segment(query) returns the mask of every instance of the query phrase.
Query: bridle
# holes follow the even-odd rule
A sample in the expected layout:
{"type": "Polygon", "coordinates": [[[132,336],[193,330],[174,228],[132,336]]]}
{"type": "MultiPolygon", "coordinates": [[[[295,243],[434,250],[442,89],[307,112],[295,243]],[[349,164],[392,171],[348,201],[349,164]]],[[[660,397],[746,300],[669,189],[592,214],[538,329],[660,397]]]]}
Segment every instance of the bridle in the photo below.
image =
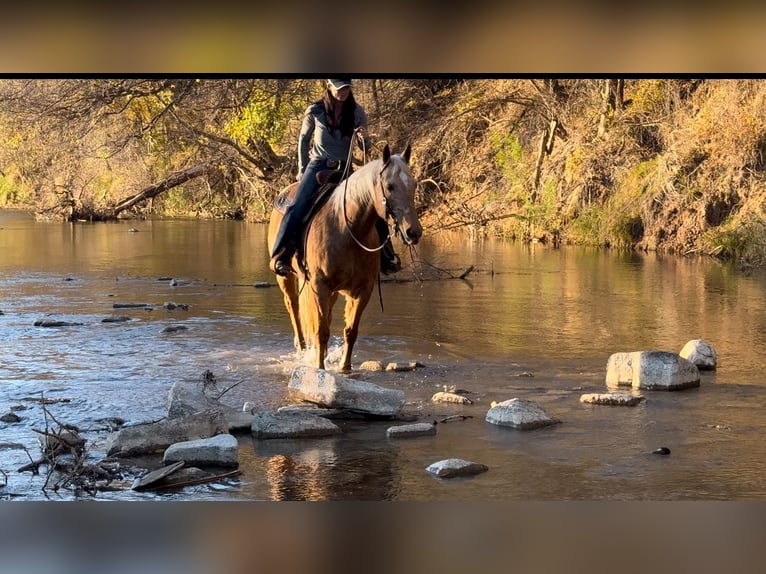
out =
{"type": "MultiPolygon", "coordinates": [[[[387,242],[391,241],[391,237],[390,232],[378,247],[374,248],[367,247],[354,235],[347,215],[346,206],[346,194],[348,182],[349,168],[352,159],[353,151],[353,144],[349,148],[349,152],[343,175],[344,184],[343,197],[343,211],[346,227],[352,238],[359,247],[368,252],[373,253],[377,252],[383,249],[387,242]]],[[[381,199],[382,203],[385,207],[386,220],[389,216],[393,219],[396,232],[401,234],[398,222],[390,206],[383,183],[382,173],[390,165],[391,161],[389,158],[389,162],[384,164],[378,174],[378,183],[380,187],[381,199]]],[[[367,151],[364,147],[363,141],[363,151],[366,159],[367,151]]]]}

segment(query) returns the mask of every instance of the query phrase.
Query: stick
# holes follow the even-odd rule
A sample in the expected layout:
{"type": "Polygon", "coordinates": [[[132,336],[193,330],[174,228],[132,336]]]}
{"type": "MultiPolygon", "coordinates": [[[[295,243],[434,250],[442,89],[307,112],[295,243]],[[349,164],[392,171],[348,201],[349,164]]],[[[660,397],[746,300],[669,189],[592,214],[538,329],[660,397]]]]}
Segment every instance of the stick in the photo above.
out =
{"type": "Polygon", "coordinates": [[[242,472],[238,469],[236,470],[221,474],[187,481],[170,484],[156,486],[150,489],[153,490],[157,490],[175,488],[180,488],[212,482],[226,478],[236,476],[242,472]]]}

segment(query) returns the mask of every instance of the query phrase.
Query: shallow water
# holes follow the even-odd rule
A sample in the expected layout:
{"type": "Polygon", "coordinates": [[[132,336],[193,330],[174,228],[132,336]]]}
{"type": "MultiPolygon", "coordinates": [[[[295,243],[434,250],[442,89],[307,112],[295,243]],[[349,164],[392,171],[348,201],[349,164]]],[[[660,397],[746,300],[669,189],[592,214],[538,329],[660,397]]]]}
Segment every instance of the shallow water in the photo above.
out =
{"type": "MultiPolygon", "coordinates": [[[[124,491],[99,493],[98,498],[122,500],[669,500],[763,499],[766,494],[766,447],[760,437],[766,421],[764,367],[766,277],[761,273],[743,276],[713,261],[567,247],[558,249],[427,231],[425,240],[411,253],[399,246],[406,264],[413,257],[421,263],[400,274],[401,281],[384,281],[364,315],[353,365],[368,359],[423,363],[424,367],[411,372],[363,373],[363,379],[406,391],[406,411],[427,422],[462,413],[468,418],[437,424],[437,436],[392,440],[385,437],[390,421],[340,421],[345,433],[329,439],[257,440],[240,435],[240,475],[236,480],[163,494],[124,491]],[[644,403],[632,408],[582,405],[581,393],[603,392],[606,361],[613,352],[658,349],[675,351],[694,338],[705,338],[718,352],[719,370],[703,373],[700,388],[676,392],[646,391],[644,403]],[[483,420],[490,403],[516,397],[533,399],[562,424],[526,432],[492,426],[483,420]],[[440,480],[424,471],[434,461],[454,457],[485,463],[491,470],[470,479],[440,480]],[[434,392],[452,384],[471,392],[472,406],[435,405],[428,401],[434,392]],[[457,276],[472,265],[466,280],[446,279],[442,269],[457,276]],[[666,458],[650,453],[661,445],[672,449],[666,458]]],[[[278,288],[253,288],[257,281],[271,281],[265,250],[266,225],[239,222],[182,220],[83,224],[42,223],[21,212],[0,211],[0,412],[20,405],[21,423],[0,423],[0,468],[8,477],[0,495],[25,500],[74,498],[71,492],[42,492],[44,478],[16,472],[30,457],[9,443],[24,445],[32,456],[40,455],[36,432],[47,424],[38,398],[71,399],[48,407],[57,420],[78,426],[88,439],[92,459],[101,459],[109,431],[100,419],[117,416],[132,422],[160,419],[165,414],[167,393],[175,381],[195,381],[209,368],[227,391],[223,401],[238,407],[248,400],[269,411],[287,402],[286,386],[292,368],[308,361],[292,351],[292,335],[278,288]],[[33,326],[42,317],[82,324],[54,329],[33,326]],[[153,310],[112,308],[115,303],[147,303],[153,310]],[[112,313],[131,317],[127,323],[102,323],[112,313]],[[166,301],[189,305],[188,311],[163,309],[166,301]],[[187,330],[165,334],[164,327],[187,326],[187,330]]],[[[340,303],[333,328],[330,370],[339,357],[340,303]]]]}

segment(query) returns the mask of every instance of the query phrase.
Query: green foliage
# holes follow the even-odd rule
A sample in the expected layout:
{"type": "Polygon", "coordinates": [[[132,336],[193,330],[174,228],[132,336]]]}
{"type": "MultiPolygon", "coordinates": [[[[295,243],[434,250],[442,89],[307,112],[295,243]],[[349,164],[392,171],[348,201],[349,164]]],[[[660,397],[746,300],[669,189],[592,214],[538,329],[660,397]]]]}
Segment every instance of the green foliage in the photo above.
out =
{"type": "Polygon", "coordinates": [[[494,157],[496,165],[500,169],[507,179],[512,180],[520,179],[519,176],[525,177],[529,171],[524,164],[524,150],[522,144],[513,133],[504,133],[494,132],[490,134],[490,142],[494,151],[494,157]]]}
{"type": "Polygon", "coordinates": [[[20,198],[20,190],[9,177],[2,175],[0,178],[0,206],[13,206],[18,205],[20,198]]]}
{"type": "Polygon", "coordinates": [[[723,259],[730,259],[745,264],[761,266],[766,262],[766,222],[762,218],[753,216],[745,217],[732,216],[720,226],[711,228],[702,235],[700,242],[702,248],[707,254],[723,259]]]}
{"type": "Polygon", "coordinates": [[[223,130],[239,144],[245,146],[253,139],[261,139],[267,141],[272,147],[279,147],[285,134],[288,123],[293,113],[293,107],[276,92],[267,92],[258,88],[253,94],[246,106],[241,109],[238,114],[230,118],[223,130]]]}

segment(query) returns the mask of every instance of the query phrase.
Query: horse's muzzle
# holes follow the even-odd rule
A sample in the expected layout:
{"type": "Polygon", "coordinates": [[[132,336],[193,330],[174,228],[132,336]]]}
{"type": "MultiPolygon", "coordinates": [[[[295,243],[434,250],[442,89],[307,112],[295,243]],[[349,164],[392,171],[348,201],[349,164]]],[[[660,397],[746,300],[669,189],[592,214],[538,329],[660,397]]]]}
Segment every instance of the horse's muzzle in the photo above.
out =
{"type": "Polygon", "coordinates": [[[418,243],[422,235],[422,229],[418,227],[419,228],[408,227],[405,231],[404,235],[404,239],[405,243],[413,245],[418,243]]]}

